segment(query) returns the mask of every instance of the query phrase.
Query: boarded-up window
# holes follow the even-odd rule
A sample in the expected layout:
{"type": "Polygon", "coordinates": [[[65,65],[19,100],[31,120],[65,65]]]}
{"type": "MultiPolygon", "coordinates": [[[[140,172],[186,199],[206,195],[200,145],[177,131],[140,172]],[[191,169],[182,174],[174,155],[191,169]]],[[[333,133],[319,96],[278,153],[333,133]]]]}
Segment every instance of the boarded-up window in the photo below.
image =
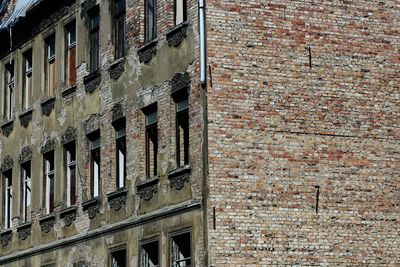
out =
{"type": "Polygon", "coordinates": [[[66,75],[66,79],[68,86],[72,86],[76,85],[76,30],[75,21],[73,21],[66,26],[66,69],[65,67],[66,75]]]}
{"type": "Polygon", "coordinates": [[[22,98],[22,109],[25,110],[29,110],[32,104],[32,49],[30,49],[24,53],[23,56],[24,61],[23,62],[24,66],[23,67],[24,72],[23,77],[22,98]]]}
{"type": "Polygon", "coordinates": [[[52,35],[46,39],[46,58],[45,67],[46,65],[45,72],[45,95],[48,96],[54,96],[55,94],[56,69],[55,60],[56,62],[55,47],[55,36],[54,34],[52,35]]]}

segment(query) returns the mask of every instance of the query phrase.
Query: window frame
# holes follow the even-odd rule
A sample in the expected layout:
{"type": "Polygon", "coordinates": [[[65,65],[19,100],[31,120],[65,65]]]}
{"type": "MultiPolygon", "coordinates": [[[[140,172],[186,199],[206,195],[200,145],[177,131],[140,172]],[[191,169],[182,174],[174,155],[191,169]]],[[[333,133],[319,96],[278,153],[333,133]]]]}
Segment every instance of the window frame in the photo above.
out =
{"type": "Polygon", "coordinates": [[[157,176],[157,168],[158,146],[158,116],[157,107],[156,103],[148,107],[145,113],[145,163],[146,177],[148,178],[152,177],[157,176]],[[150,143],[153,143],[152,160],[150,157],[151,153],[150,148],[150,143]],[[153,161],[153,171],[152,173],[151,166],[151,161],[153,161]],[[155,115],[155,119],[150,117],[155,115]]]}
{"type": "Polygon", "coordinates": [[[100,67],[100,11],[98,6],[95,6],[88,11],[89,23],[89,60],[89,69],[90,73],[94,73],[98,71],[100,67]]]}
{"type": "Polygon", "coordinates": [[[91,198],[93,198],[100,197],[101,193],[101,155],[100,151],[101,143],[100,131],[95,131],[97,132],[93,133],[89,139],[90,141],[90,194],[91,198]],[[96,166],[97,163],[97,168],[95,168],[96,166]],[[98,144],[95,143],[98,142],[98,144]],[[96,172],[97,169],[97,173],[96,172]]]}
{"type": "Polygon", "coordinates": [[[144,31],[144,37],[145,43],[149,42],[157,38],[157,0],[145,0],[145,8],[144,19],[145,21],[144,26],[145,30],[144,31]],[[150,22],[151,22],[152,27],[149,26],[150,22]],[[153,4],[152,7],[154,8],[149,8],[151,7],[151,3],[153,4]],[[150,14],[152,14],[152,16],[150,19],[150,14]]]}
{"type": "Polygon", "coordinates": [[[76,86],[77,80],[76,60],[77,55],[76,46],[76,36],[77,38],[76,29],[76,20],[74,19],[65,25],[65,78],[66,84],[70,87],[76,86]],[[71,42],[71,34],[74,33],[74,40],[75,41],[71,42]]]}
{"type": "Polygon", "coordinates": [[[110,248],[109,251],[109,266],[113,267],[113,261],[114,257],[112,255],[119,252],[124,251],[125,257],[124,256],[124,261],[125,267],[129,265],[127,265],[128,261],[128,252],[126,244],[122,244],[124,245],[120,245],[110,248]]]}
{"type": "Polygon", "coordinates": [[[44,74],[45,86],[44,85],[45,90],[44,92],[47,97],[51,97],[55,96],[56,78],[56,33],[52,33],[45,38],[45,70],[44,74]],[[51,53],[54,48],[54,52],[53,50],[54,54],[51,53]],[[53,80],[53,85],[51,82],[52,78],[53,80]],[[52,45],[55,47],[53,48],[52,50],[52,45]]]}
{"type": "Polygon", "coordinates": [[[179,267],[179,265],[175,265],[176,262],[180,262],[190,260],[190,265],[187,266],[192,266],[194,261],[193,260],[193,255],[194,255],[193,251],[193,247],[192,242],[193,244],[193,238],[192,229],[183,229],[183,230],[172,232],[169,235],[169,248],[170,262],[170,266],[173,267],[179,267]],[[174,260],[173,245],[174,240],[173,242],[174,237],[180,236],[185,234],[189,234],[189,244],[190,248],[189,249],[190,253],[190,257],[183,258],[176,261],[174,260]]]}
{"type": "Polygon", "coordinates": [[[3,184],[4,192],[3,196],[4,203],[3,207],[4,221],[4,228],[7,229],[11,229],[13,225],[12,219],[13,197],[12,169],[10,169],[3,172],[3,184]]]}
{"type": "Polygon", "coordinates": [[[125,118],[123,118],[118,121],[114,123],[116,151],[116,166],[116,187],[117,189],[124,188],[126,185],[126,158],[127,154],[126,139],[126,125],[125,118]],[[123,156],[122,168],[121,167],[120,154],[121,151],[123,156]],[[121,169],[122,169],[122,174],[121,176],[121,169]]]}
{"type": "Polygon", "coordinates": [[[30,217],[28,211],[28,207],[32,205],[32,171],[31,162],[30,160],[21,164],[21,179],[22,187],[21,185],[22,193],[22,200],[21,198],[22,204],[22,216],[23,222],[25,222],[30,221],[30,217]],[[28,195],[27,191],[29,190],[30,191],[29,196],[29,205],[28,204],[28,195]],[[29,175],[27,175],[28,171],[29,169],[29,175]],[[30,186],[26,185],[30,183],[30,186]]]}
{"type": "Polygon", "coordinates": [[[5,65],[5,80],[3,106],[4,118],[7,120],[12,120],[13,117],[14,101],[15,77],[15,64],[14,59],[12,59],[7,63],[5,65]]]}
{"type": "Polygon", "coordinates": [[[66,187],[66,196],[65,194],[66,207],[68,207],[72,206],[76,204],[76,172],[76,144],[75,140],[73,140],[63,145],[64,165],[64,179],[66,187]],[[73,175],[71,169],[71,168],[73,168],[73,175]],[[73,157],[71,156],[73,153],[73,157]]]}
{"type": "Polygon", "coordinates": [[[51,150],[43,154],[43,158],[44,178],[44,185],[45,191],[44,189],[45,194],[44,195],[44,206],[46,213],[46,214],[50,214],[54,212],[55,204],[55,150],[51,150]],[[53,168],[51,168],[52,166],[53,164],[53,168]]]}
{"type": "Polygon", "coordinates": [[[21,103],[22,111],[26,111],[31,109],[32,103],[33,71],[33,50],[34,49],[30,48],[23,53],[23,81],[21,99],[21,103]]]}
{"type": "Polygon", "coordinates": [[[190,142],[189,111],[189,99],[187,94],[174,98],[175,112],[175,154],[176,164],[178,168],[185,166],[190,164],[190,142]],[[182,159],[181,155],[182,145],[183,147],[183,166],[181,163],[182,159]],[[181,134],[183,135],[183,144],[181,144],[181,134]],[[180,125],[183,129],[183,132],[181,132],[180,125]]]}
{"type": "Polygon", "coordinates": [[[138,259],[139,263],[139,267],[148,267],[150,266],[143,265],[143,258],[142,260],[143,255],[143,251],[145,251],[146,250],[142,247],[144,246],[153,243],[157,243],[157,256],[158,264],[156,265],[154,265],[154,267],[158,267],[160,266],[161,254],[160,256],[161,251],[160,246],[161,246],[160,237],[153,237],[155,238],[150,238],[143,240],[139,243],[139,255],[138,259]]]}
{"type": "Polygon", "coordinates": [[[179,0],[174,0],[174,25],[176,26],[181,24],[187,21],[187,0],[181,0],[182,2],[182,22],[181,20],[178,24],[177,21],[177,13],[178,1],[181,1],[179,0]]]}
{"type": "Polygon", "coordinates": [[[114,61],[125,57],[126,41],[125,43],[126,25],[126,0],[112,0],[112,4],[113,32],[114,54],[114,61]]]}

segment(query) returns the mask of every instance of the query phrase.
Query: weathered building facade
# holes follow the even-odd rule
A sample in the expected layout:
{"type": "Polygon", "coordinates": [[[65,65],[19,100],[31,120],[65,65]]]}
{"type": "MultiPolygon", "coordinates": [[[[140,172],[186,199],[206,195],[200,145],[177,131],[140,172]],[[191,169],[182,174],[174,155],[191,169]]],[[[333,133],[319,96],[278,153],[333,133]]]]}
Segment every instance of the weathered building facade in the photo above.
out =
{"type": "Polygon", "coordinates": [[[246,1],[206,0],[207,63],[203,57],[202,14],[204,1],[184,0],[64,0],[2,0],[0,4],[0,87],[1,131],[0,266],[242,266],[275,265],[379,265],[398,266],[400,262],[400,191],[399,100],[400,44],[400,7],[396,1],[383,1],[373,4],[367,1],[246,1]]]}

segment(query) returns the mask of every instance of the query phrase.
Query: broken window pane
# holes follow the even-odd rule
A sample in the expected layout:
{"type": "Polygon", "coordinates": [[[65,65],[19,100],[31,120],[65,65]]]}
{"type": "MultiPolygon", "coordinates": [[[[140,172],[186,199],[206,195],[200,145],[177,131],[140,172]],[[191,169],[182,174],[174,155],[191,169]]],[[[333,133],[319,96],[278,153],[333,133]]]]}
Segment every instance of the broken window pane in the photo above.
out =
{"type": "Polygon", "coordinates": [[[189,232],[181,234],[172,236],[171,245],[172,266],[175,267],[186,267],[191,266],[191,239],[190,232],[189,232]]]}
{"type": "Polygon", "coordinates": [[[158,241],[155,241],[143,244],[142,243],[140,254],[140,267],[155,267],[159,266],[159,246],[158,241]]]}

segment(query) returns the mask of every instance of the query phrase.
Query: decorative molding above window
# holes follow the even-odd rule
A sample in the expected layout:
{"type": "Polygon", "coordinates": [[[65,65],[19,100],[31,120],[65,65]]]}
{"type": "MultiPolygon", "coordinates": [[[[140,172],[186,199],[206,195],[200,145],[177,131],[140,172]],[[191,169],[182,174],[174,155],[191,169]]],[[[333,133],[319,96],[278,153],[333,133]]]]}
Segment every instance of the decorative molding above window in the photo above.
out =
{"type": "Polygon", "coordinates": [[[179,72],[181,73],[176,73],[173,77],[171,83],[171,95],[174,95],[178,93],[179,92],[180,93],[184,91],[184,93],[188,93],[188,89],[191,81],[188,73],[186,72],[179,72]]]}
{"type": "Polygon", "coordinates": [[[29,124],[29,123],[32,119],[32,113],[33,113],[32,109],[26,111],[20,115],[19,116],[20,123],[22,127],[26,128],[29,124]]]}
{"type": "Polygon", "coordinates": [[[8,170],[12,169],[13,165],[13,163],[14,163],[12,158],[10,158],[12,157],[8,155],[6,156],[5,156],[3,160],[3,164],[1,166],[1,172],[4,172],[8,170]]]}
{"type": "Polygon", "coordinates": [[[114,192],[107,194],[108,201],[110,208],[116,211],[119,211],[126,203],[127,194],[128,190],[125,188],[121,188],[114,192]]]}
{"type": "Polygon", "coordinates": [[[42,142],[42,144],[40,148],[40,152],[43,154],[44,154],[50,151],[55,149],[56,143],[55,139],[49,138],[46,139],[46,140],[42,142]]]}
{"type": "Polygon", "coordinates": [[[142,183],[137,186],[137,191],[141,199],[148,201],[152,198],[154,194],[156,194],[158,190],[159,178],[157,177],[155,178],[150,180],[142,183]]]}
{"type": "Polygon", "coordinates": [[[101,81],[101,75],[98,70],[84,77],[84,83],[86,92],[91,93],[97,89],[100,85],[101,81]]]}
{"type": "Polygon", "coordinates": [[[110,65],[108,71],[111,78],[117,80],[122,74],[125,70],[125,58],[121,58],[114,62],[110,65]]]}
{"type": "Polygon", "coordinates": [[[39,224],[42,232],[48,233],[53,229],[55,222],[55,215],[49,215],[39,220],[39,224]]]}
{"type": "Polygon", "coordinates": [[[64,219],[65,225],[65,226],[69,226],[76,220],[76,216],[77,208],[76,206],[72,206],[70,207],[63,209],[65,210],[60,211],[60,218],[64,219]]]}
{"type": "Polygon", "coordinates": [[[92,219],[96,217],[97,213],[99,213],[100,207],[100,198],[97,197],[82,203],[83,209],[85,211],[87,210],[89,218],[90,219],[92,219]]]}
{"type": "Polygon", "coordinates": [[[172,171],[168,176],[168,180],[169,178],[171,188],[173,188],[176,190],[181,190],[190,179],[191,169],[189,166],[183,166],[185,167],[172,171]]]}
{"type": "Polygon", "coordinates": [[[23,147],[20,154],[19,159],[20,164],[24,163],[25,162],[30,161],[32,158],[32,153],[33,155],[31,148],[28,146],[24,146],[26,147],[23,147]]]}
{"type": "Polygon", "coordinates": [[[155,39],[151,41],[142,46],[138,49],[138,53],[140,62],[147,63],[156,55],[157,51],[157,43],[158,43],[157,39],[155,39]]]}
{"type": "Polygon", "coordinates": [[[11,242],[12,238],[12,230],[10,229],[5,231],[4,231],[0,233],[0,241],[2,245],[3,246],[5,247],[6,246],[11,242]]]}
{"type": "Polygon", "coordinates": [[[7,137],[10,135],[13,130],[13,125],[14,121],[12,120],[6,122],[1,125],[3,135],[7,137]]]}
{"type": "Polygon", "coordinates": [[[68,143],[76,139],[77,137],[77,129],[72,127],[68,127],[65,131],[61,138],[61,143],[64,144],[68,143]]]}
{"type": "Polygon", "coordinates": [[[99,122],[100,118],[100,114],[96,113],[98,114],[91,114],[91,115],[88,120],[84,123],[85,133],[87,135],[89,135],[100,129],[99,122]]]}
{"type": "Polygon", "coordinates": [[[20,224],[22,225],[18,226],[17,231],[18,238],[21,240],[26,240],[31,234],[32,223],[30,222],[26,222],[28,223],[20,224]]]}
{"type": "Polygon", "coordinates": [[[85,0],[81,5],[81,17],[84,17],[89,10],[96,6],[96,0],[85,0]]]}
{"type": "Polygon", "coordinates": [[[124,112],[123,105],[120,103],[118,103],[114,105],[112,109],[112,122],[115,122],[123,118],[124,116],[124,112]]]}
{"type": "Polygon", "coordinates": [[[187,30],[189,23],[187,22],[183,22],[175,27],[166,34],[166,36],[169,46],[178,47],[186,37],[187,35],[187,30]]]}
{"type": "Polygon", "coordinates": [[[52,97],[41,103],[42,114],[46,116],[49,116],[54,108],[55,106],[55,102],[56,98],[54,97],[52,97]]]}

